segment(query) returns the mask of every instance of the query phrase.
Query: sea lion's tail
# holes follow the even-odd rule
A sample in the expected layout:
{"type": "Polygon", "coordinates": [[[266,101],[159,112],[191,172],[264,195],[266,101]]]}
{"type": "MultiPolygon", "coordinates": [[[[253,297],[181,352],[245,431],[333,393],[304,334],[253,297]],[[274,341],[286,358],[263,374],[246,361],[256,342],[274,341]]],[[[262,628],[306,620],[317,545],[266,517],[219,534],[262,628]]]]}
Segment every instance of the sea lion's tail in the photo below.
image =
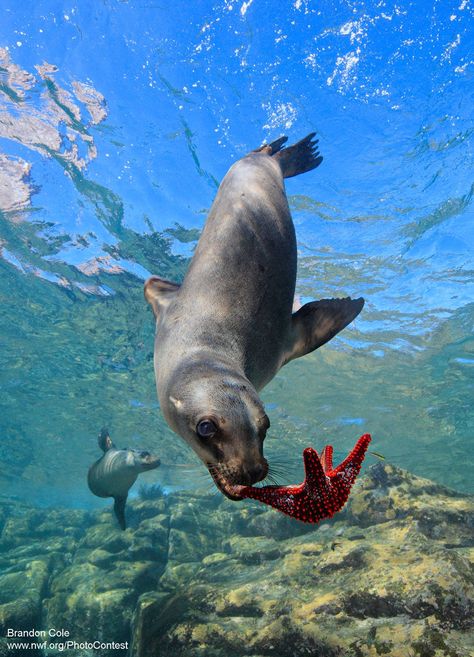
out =
{"type": "Polygon", "coordinates": [[[274,157],[279,163],[284,178],[289,178],[313,169],[319,166],[323,159],[318,150],[318,140],[313,139],[316,133],[313,132],[300,141],[293,145],[288,147],[283,147],[288,138],[283,136],[273,142],[256,150],[262,152],[274,157]]]}

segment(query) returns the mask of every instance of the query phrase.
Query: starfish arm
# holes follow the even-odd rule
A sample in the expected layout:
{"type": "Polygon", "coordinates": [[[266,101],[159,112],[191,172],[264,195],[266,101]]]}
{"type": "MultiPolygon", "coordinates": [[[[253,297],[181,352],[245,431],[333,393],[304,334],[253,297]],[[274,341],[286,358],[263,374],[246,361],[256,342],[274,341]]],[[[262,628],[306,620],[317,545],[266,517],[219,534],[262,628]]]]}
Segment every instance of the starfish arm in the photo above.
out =
{"type": "Polygon", "coordinates": [[[292,517],[298,517],[298,502],[301,497],[303,489],[303,484],[296,486],[273,486],[255,487],[249,486],[243,487],[239,494],[243,497],[252,498],[272,507],[292,517]]]}
{"type": "Polygon", "coordinates": [[[250,498],[261,501],[268,504],[278,503],[279,499],[284,495],[288,495],[297,496],[301,494],[304,484],[289,486],[279,486],[273,485],[256,487],[252,486],[243,486],[239,491],[239,495],[246,498],[250,498]]]}
{"type": "Polygon", "coordinates": [[[347,500],[351,489],[359,473],[371,438],[369,434],[365,434],[357,442],[354,448],[343,462],[336,468],[328,473],[333,499],[339,511],[343,507],[347,500]]]}
{"type": "Polygon", "coordinates": [[[303,457],[305,473],[304,487],[309,488],[322,487],[327,486],[327,481],[321,460],[316,450],[308,446],[303,452],[303,457]]]}
{"type": "Polygon", "coordinates": [[[327,500],[327,517],[331,517],[336,513],[341,510],[347,501],[351,488],[354,483],[359,472],[367,449],[371,439],[370,434],[364,434],[357,442],[355,446],[348,456],[338,467],[333,470],[328,470],[325,472],[329,482],[330,494],[327,500]]]}
{"type": "Polygon", "coordinates": [[[320,457],[324,472],[327,473],[332,470],[333,466],[333,447],[330,445],[326,445],[323,449],[320,457]]]}
{"type": "Polygon", "coordinates": [[[347,475],[352,471],[357,470],[352,480],[354,480],[360,470],[360,468],[369,444],[371,440],[370,434],[365,434],[360,437],[352,450],[346,458],[338,466],[328,473],[330,477],[342,472],[347,475]]]}

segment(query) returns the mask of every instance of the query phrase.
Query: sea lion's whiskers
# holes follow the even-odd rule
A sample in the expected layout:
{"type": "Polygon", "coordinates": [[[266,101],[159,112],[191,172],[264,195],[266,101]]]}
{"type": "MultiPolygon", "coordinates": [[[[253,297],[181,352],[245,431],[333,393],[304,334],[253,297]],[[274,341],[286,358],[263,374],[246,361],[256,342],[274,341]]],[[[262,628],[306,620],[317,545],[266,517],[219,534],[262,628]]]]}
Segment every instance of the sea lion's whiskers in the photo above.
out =
{"type": "Polygon", "coordinates": [[[288,468],[289,463],[279,463],[272,461],[270,461],[269,466],[270,469],[275,471],[277,470],[286,471],[288,468]]]}
{"type": "Polygon", "coordinates": [[[268,459],[271,464],[277,466],[286,466],[292,463],[296,464],[298,463],[299,465],[299,462],[295,457],[291,456],[292,457],[285,456],[277,457],[273,456],[269,456],[268,459]]]}
{"type": "Polygon", "coordinates": [[[186,470],[181,470],[177,471],[179,472],[173,473],[177,476],[190,475],[194,477],[201,477],[207,474],[207,470],[201,469],[192,469],[186,470]]]}
{"type": "Polygon", "coordinates": [[[180,468],[179,470],[170,472],[168,476],[174,480],[177,480],[185,476],[193,479],[198,481],[207,478],[209,474],[208,470],[201,464],[195,464],[197,465],[187,468],[180,468]]]}
{"type": "Polygon", "coordinates": [[[207,465],[208,471],[212,474],[217,474],[221,473],[221,469],[219,466],[219,464],[215,464],[209,463],[207,465]]]}
{"type": "Polygon", "coordinates": [[[270,474],[269,473],[264,481],[268,480],[272,485],[278,486],[282,485],[282,482],[278,481],[278,479],[272,475],[270,474]]]}
{"type": "Polygon", "coordinates": [[[289,474],[289,472],[287,468],[281,467],[282,468],[275,467],[271,465],[269,468],[269,473],[270,473],[277,476],[283,477],[289,474]]]}
{"type": "Polygon", "coordinates": [[[271,465],[270,464],[269,470],[269,474],[274,477],[287,479],[290,477],[291,479],[291,472],[289,468],[281,466],[283,467],[276,468],[271,465]]]}
{"type": "Polygon", "coordinates": [[[208,495],[213,495],[211,496],[219,495],[220,493],[219,489],[215,486],[214,482],[210,482],[208,486],[204,489],[204,493],[208,495]]]}
{"type": "Polygon", "coordinates": [[[163,464],[161,465],[167,467],[171,468],[178,467],[184,468],[185,467],[192,469],[197,469],[201,467],[200,463],[171,463],[167,464],[163,464]]]}

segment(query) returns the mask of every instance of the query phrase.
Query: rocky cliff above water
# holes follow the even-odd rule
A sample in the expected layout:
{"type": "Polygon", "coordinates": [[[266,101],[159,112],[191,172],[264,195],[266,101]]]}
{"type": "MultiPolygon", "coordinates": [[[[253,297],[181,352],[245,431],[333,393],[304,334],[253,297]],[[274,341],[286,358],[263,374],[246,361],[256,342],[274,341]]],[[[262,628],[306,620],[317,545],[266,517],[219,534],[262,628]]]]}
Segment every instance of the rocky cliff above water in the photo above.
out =
{"type": "MultiPolygon", "coordinates": [[[[474,649],[474,500],[381,462],[357,483],[346,509],[332,521],[315,526],[301,524],[255,502],[233,503],[218,495],[201,496],[184,493],[128,504],[129,529],[120,532],[110,509],[97,513],[69,510],[39,510],[6,501],[0,504],[0,636],[5,637],[7,629],[67,629],[76,642],[128,642],[130,657],[291,657],[365,657],[383,655],[398,657],[469,657],[474,649]]],[[[128,651],[104,648],[95,654],[86,648],[81,651],[47,652],[29,649],[23,654],[102,655],[106,657],[125,655],[128,651]]],[[[9,649],[5,638],[0,639],[0,656],[21,656],[21,652],[9,649]]]]}

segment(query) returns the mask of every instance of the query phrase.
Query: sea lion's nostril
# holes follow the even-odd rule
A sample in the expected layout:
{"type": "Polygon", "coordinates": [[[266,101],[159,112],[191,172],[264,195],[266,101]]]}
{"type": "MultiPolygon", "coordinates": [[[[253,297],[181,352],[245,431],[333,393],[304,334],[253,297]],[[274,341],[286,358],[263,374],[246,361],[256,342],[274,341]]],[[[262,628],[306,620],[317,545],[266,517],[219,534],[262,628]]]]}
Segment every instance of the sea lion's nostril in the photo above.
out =
{"type": "Polygon", "coordinates": [[[265,461],[264,463],[260,462],[252,466],[252,468],[249,468],[249,475],[252,483],[256,483],[256,482],[260,481],[266,477],[268,470],[268,465],[265,461]]]}

